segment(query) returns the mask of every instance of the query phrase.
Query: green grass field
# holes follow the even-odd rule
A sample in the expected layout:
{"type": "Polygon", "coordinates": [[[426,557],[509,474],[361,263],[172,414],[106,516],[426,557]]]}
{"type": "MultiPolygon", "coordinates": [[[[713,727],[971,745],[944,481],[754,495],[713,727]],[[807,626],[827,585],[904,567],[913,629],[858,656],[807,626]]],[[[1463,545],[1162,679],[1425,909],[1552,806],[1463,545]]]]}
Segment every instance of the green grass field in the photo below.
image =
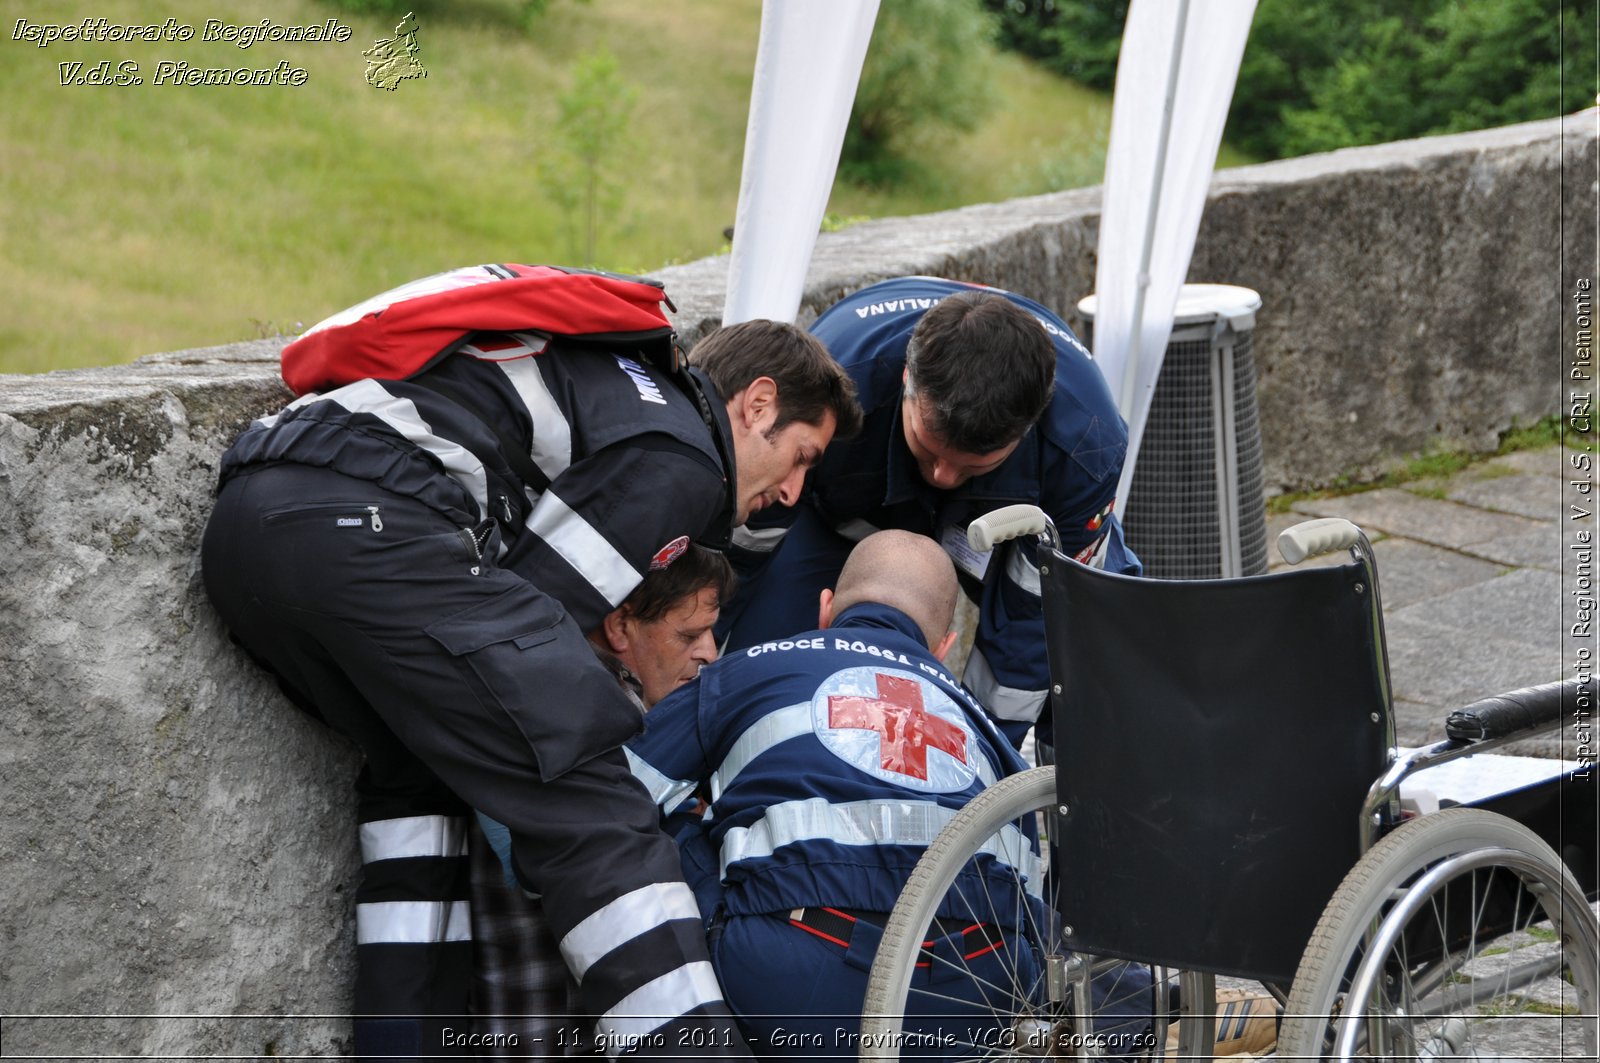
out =
{"type": "MultiPolygon", "coordinates": [[[[0,322],[0,373],[126,362],[143,354],[294,331],[385,287],[450,266],[483,261],[573,261],[564,220],[538,185],[536,168],[572,58],[602,45],[618,58],[622,76],[638,90],[628,147],[611,162],[628,189],[601,242],[598,264],[640,271],[717,252],[736,205],[749,84],[761,14],[758,0],[552,0],[548,13],[524,32],[514,0],[460,0],[438,15],[419,2],[418,41],[427,76],[386,92],[366,84],[363,50],[392,33],[395,19],[356,17],[318,0],[284,0],[265,9],[277,25],[311,24],[335,16],[353,32],[348,42],[260,42],[249,48],[200,40],[206,19],[258,24],[264,8],[228,0],[105,0],[95,5],[26,5],[0,0],[0,283],[10,298],[0,322]],[[89,16],[144,25],[172,18],[197,30],[190,41],[37,44],[14,38],[17,21],[73,23],[89,16]],[[307,72],[301,86],[155,85],[163,59],[204,67],[273,67],[282,60],[307,72]],[[143,85],[62,85],[59,63],[136,62],[143,85]]],[[[829,212],[843,216],[906,214],[1098,182],[1102,166],[1110,101],[1005,55],[998,64],[1000,104],[980,130],[925,144],[907,186],[889,191],[836,187],[829,212]]]]}

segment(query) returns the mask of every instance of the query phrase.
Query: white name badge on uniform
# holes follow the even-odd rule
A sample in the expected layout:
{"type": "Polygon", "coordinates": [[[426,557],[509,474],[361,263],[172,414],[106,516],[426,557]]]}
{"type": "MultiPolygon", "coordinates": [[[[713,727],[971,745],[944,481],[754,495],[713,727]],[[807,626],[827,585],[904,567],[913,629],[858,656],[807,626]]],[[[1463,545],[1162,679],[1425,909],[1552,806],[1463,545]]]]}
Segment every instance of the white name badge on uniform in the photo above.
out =
{"type": "Polygon", "coordinates": [[[972,548],[967,538],[966,529],[952,525],[946,525],[939,540],[942,547],[960,570],[981,581],[993,556],[993,551],[979,552],[972,548]]]}

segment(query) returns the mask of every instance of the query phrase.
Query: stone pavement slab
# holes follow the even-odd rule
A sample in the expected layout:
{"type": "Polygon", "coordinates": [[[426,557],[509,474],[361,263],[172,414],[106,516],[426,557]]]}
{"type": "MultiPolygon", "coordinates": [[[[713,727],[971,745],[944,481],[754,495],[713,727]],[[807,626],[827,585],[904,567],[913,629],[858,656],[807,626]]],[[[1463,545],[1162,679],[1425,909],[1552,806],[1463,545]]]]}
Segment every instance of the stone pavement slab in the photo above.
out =
{"type": "Polygon", "coordinates": [[[1546,520],[1560,511],[1564,484],[1554,476],[1518,475],[1486,479],[1464,484],[1450,490],[1447,497],[1452,501],[1459,502],[1485,509],[1514,514],[1538,520],[1546,520]]]}
{"type": "Polygon", "coordinates": [[[1532,640],[1500,638],[1487,645],[1480,633],[1413,615],[1395,615],[1386,621],[1387,641],[1397,713],[1396,728],[1403,743],[1413,745],[1442,737],[1443,718],[1448,711],[1487,696],[1528,685],[1564,678],[1560,647],[1552,640],[1541,643],[1532,640]]]}
{"type": "MultiPolygon", "coordinates": [[[[1276,537],[1286,528],[1312,517],[1340,516],[1359,524],[1373,541],[1383,595],[1398,737],[1403,744],[1418,745],[1444,738],[1444,722],[1450,711],[1485,696],[1567,677],[1560,613],[1563,583],[1563,511],[1568,452],[1550,447],[1505,455],[1411,490],[1395,488],[1295,503],[1292,513],[1268,515],[1269,569],[1287,568],[1276,550],[1276,537]]],[[[1536,756],[1575,756],[1570,734],[1563,730],[1515,744],[1505,751],[1536,756]]],[[[1343,554],[1310,561],[1307,565],[1344,564],[1343,554]]]]}
{"type": "Polygon", "coordinates": [[[1374,544],[1380,591],[1386,615],[1406,606],[1436,598],[1451,592],[1502,576],[1505,570],[1502,565],[1409,539],[1391,537],[1374,544]]]}
{"type": "MultiPolygon", "coordinates": [[[[1480,639],[1485,651],[1505,641],[1548,646],[1556,657],[1562,633],[1558,604],[1561,599],[1561,579],[1559,574],[1533,569],[1522,569],[1492,580],[1479,583],[1388,612],[1388,618],[1395,620],[1415,619],[1431,624],[1457,629],[1480,639]]],[[[1543,681],[1535,676],[1528,682],[1543,681]]]]}
{"type": "MultiPolygon", "coordinates": [[[[1489,465],[1507,467],[1526,474],[1551,476],[1565,479],[1573,471],[1572,458],[1576,452],[1551,446],[1514,452],[1493,458],[1489,465]]],[[[1585,456],[1592,462],[1593,456],[1585,456]]]]}
{"type": "MultiPolygon", "coordinates": [[[[1396,696],[1393,705],[1398,743],[1405,747],[1417,747],[1437,741],[1445,737],[1444,722],[1451,710],[1459,706],[1422,702],[1396,696]]],[[[1391,668],[1395,654],[1391,650],[1391,668]]]]}
{"type": "MultiPolygon", "coordinates": [[[[1481,558],[1364,528],[1373,542],[1385,610],[1389,611],[1504,574],[1506,564],[1481,558]]],[[[1277,552],[1276,537],[1285,529],[1308,519],[1304,514],[1270,515],[1267,521],[1269,549],[1269,571],[1278,571],[1289,567],[1277,552]]],[[[1345,555],[1340,553],[1302,562],[1301,567],[1318,567],[1345,563],[1345,555]]],[[[1552,530],[1549,542],[1555,544],[1552,530]]]]}
{"type": "Polygon", "coordinates": [[[1519,516],[1489,512],[1437,499],[1424,498],[1400,489],[1388,488],[1341,497],[1302,501],[1293,506],[1294,511],[1314,516],[1342,516],[1363,527],[1370,536],[1372,528],[1441,546],[1458,548],[1537,529],[1538,523],[1519,516]]]}
{"type": "Polygon", "coordinates": [[[1537,529],[1479,543],[1472,544],[1468,549],[1471,554],[1491,562],[1511,567],[1531,567],[1559,573],[1562,565],[1562,552],[1561,529],[1557,523],[1551,522],[1542,525],[1537,529]]]}

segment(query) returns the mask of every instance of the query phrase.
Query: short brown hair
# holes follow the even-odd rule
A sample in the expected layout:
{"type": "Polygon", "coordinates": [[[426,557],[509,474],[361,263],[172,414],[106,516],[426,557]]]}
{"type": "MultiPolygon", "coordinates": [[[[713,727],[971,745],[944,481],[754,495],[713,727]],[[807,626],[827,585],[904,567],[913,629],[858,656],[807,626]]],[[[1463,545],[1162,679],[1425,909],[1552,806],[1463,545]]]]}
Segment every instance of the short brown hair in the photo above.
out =
{"type": "Polygon", "coordinates": [[[736,585],[736,577],[732,566],[722,554],[691,544],[686,551],[665,567],[648,571],[643,580],[623,602],[621,607],[638,620],[648,622],[657,621],[681,601],[707,588],[713,589],[720,605],[730,600],[736,585]]]}
{"type": "Polygon", "coordinates": [[[1056,352],[1046,331],[1035,315],[996,292],[974,290],[948,295],[923,315],[914,329],[907,348],[907,394],[926,403],[932,415],[930,427],[958,451],[982,455],[1002,448],[1023,437],[1047,408],[1053,396],[1056,352]]]}
{"type": "Polygon", "coordinates": [[[794,325],[760,318],[716,329],[694,345],[690,360],[707,374],[725,402],[761,376],[771,377],[778,387],[776,431],[795,421],[820,426],[827,411],[832,411],[836,420],[834,439],[850,438],[860,431],[863,418],[853,382],[816,337],[794,325]]]}

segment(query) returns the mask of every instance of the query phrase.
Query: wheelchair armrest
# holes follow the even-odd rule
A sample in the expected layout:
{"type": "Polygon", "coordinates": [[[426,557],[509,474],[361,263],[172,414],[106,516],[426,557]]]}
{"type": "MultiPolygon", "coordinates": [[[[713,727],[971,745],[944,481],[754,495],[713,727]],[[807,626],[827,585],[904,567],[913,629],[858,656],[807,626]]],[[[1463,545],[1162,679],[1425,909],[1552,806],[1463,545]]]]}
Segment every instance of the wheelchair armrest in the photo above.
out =
{"type": "Polygon", "coordinates": [[[1595,682],[1592,675],[1585,684],[1575,680],[1559,681],[1526,688],[1483,699],[1452,712],[1446,720],[1446,733],[1452,740],[1474,742],[1505,738],[1524,733],[1533,733],[1556,725],[1561,718],[1564,706],[1585,698],[1592,708],[1595,692],[1595,682]]]}

